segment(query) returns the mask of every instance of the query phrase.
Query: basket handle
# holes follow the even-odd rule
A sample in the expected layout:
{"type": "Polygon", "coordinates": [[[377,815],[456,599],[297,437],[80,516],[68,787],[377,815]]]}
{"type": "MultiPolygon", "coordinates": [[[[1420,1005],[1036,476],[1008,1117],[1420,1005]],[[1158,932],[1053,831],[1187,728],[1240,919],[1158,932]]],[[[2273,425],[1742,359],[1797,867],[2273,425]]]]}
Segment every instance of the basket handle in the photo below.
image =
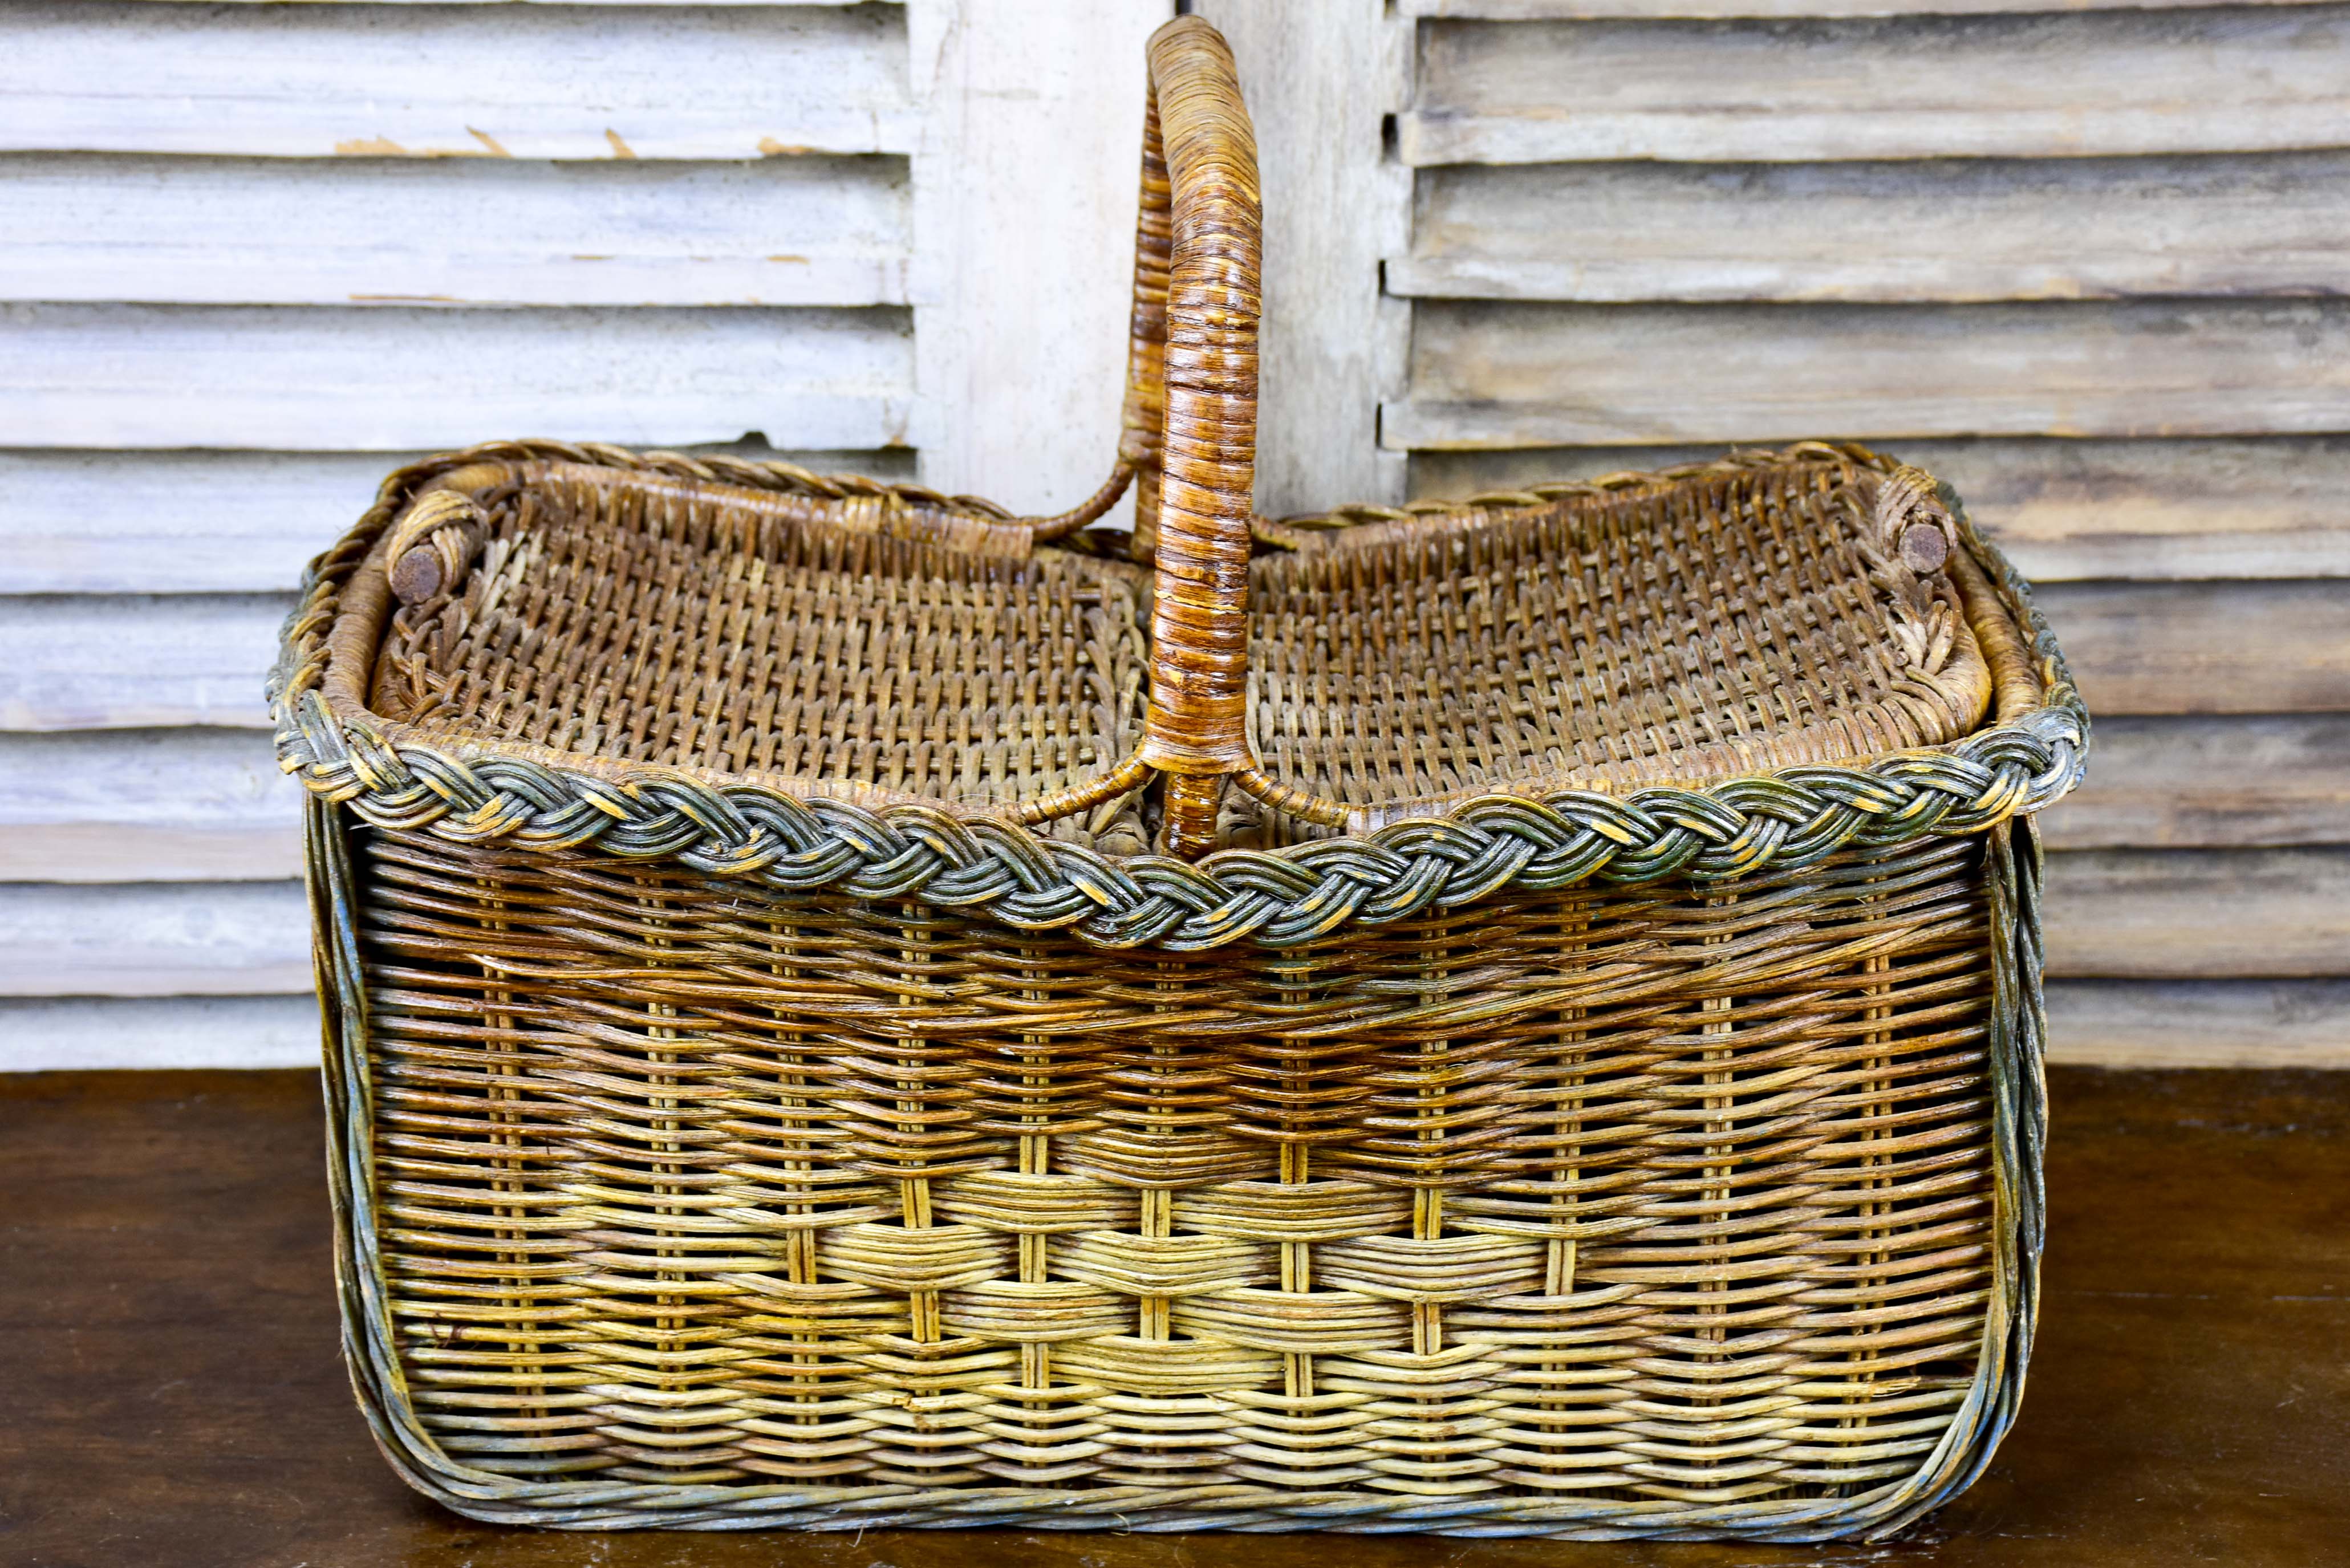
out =
{"type": "Polygon", "coordinates": [[[1141,762],[1167,776],[1165,848],[1189,857],[1213,847],[1217,805],[1226,776],[1254,764],[1246,732],[1247,590],[1254,475],[1262,219],[1253,136],[1229,46],[1206,20],[1185,16],[1151,37],[1128,386],[1120,453],[1138,469],[1137,543],[1155,557],[1152,672],[1141,762]]]}

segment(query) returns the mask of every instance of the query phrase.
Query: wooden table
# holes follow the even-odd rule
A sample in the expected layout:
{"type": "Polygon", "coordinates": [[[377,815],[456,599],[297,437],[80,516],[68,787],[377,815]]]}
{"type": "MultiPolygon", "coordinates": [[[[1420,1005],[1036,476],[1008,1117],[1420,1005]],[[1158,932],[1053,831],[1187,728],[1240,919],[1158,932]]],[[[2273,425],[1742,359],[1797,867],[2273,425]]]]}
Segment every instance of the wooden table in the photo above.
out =
{"type": "Polygon", "coordinates": [[[1073,1535],[1001,1533],[565,1535],[503,1530],[463,1521],[409,1494],[373,1452],[338,1360],[317,1081],[296,1072],[0,1075],[0,1563],[31,1568],[125,1564],[234,1568],[813,1565],[832,1568],[1267,1568],[1340,1563],[1350,1568],[1823,1564],[2229,1564],[2232,1568],[2350,1565],[2350,1074],[2069,1071],[2053,1075],[2052,1219],[2043,1326],[2022,1419],[1981,1483],[1901,1542],[1877,1546],[1607,1545],[1413,1537],[1073,1535]]]}

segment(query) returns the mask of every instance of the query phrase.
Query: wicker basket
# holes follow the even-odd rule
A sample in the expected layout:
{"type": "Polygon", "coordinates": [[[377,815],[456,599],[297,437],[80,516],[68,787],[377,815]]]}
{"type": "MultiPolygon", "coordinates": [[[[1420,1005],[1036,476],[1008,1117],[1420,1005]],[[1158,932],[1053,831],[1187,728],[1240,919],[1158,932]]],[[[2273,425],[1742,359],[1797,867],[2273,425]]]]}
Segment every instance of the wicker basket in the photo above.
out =
{"type": "Polygon", "coordinates": [[[1977,1475],[2016,1409],[2035,1312],[2043,1091],[2036,812],[2077,781],[2087,720],[2023,586],[1931,479],[1856,448],[1816,444],[1652,474],[1276,524],[1251,516],[1258,222],[1251,133],[1222,39],[1186,18],[1153,41],[1128,431],[1112,483],[1061,518],[775,465],[523,442],[409,467],[313,575],[272,683],[283,764],[306,783],[348,1355],[380,1445],[413,1485],[476,1518],[585,1527],[993,1525],[1814,1538],[1898,1529],[1977,1475]],[[1087,528],[1130,481],[1139,498],[1136,544],[1087,528]]]}

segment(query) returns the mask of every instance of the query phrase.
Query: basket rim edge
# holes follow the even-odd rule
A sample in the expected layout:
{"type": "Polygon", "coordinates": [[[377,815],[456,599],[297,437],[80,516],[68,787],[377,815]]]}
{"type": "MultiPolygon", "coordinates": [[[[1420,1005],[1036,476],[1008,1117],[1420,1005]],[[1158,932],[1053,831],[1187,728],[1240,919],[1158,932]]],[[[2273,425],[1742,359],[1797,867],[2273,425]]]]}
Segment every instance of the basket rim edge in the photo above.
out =
{"type": "MultiPolygon", "coordinates": [[[[484,741],[443,747],[386,732],[381,720],[322,691],[341,590],[413,489],[447,468],[498,458],[556,458],[742,481],[679,454],[537,441],[492,443],[424,460],[390,474],[368,514],[309,567],[267,683],[279,765],[315,796],[379,826],[425,829],[457,842],[559,850],[588,846],[629,859],[673,858],[705,874],[752,878],[785,891],[825,890],[983,910],[1015,929],[1068,929],[1093,946],[1197,950],[1244,940],[1279,948],[1437,909],[1450,911],[1506,890],[1556,891],[1587,881],[1640,884],[1678,875],[1718,884],[1771,867],[1796,870],[1853,843],[1885,847],[1933,835],[1970,835],[2045,808],[2075,786],[2085,770],[2090,721],[2054,637],[2019,572],[1942,486],[1963,547],[2023,637],[2041,691],[2038,705],[1940,745],[1739,774],[1691,786],[1493,791],[1368,831],[1269,849],[1224,849],[1191,864],[1156,854],[1117,856],[1045,836],[984,808],[931,802],[859,802],[858,789],[813,781],[805,794],[754,782],[719,782],[666,764],[606,759],[593,771],[539,761],[484,741]]],[[[1859,445],[1804,442],[1773,451],[1740,449],[1721,462],[1532,487],[1511,499],[1608,493],[1682,479],[1711,467],[1835,456],[1879,468],[1889,461],[1859,445]]],[[[730,469],[772,469],[775,489],[833,483],[788,465],[728,464],[730,469]]],[[[851,479],[846,488],[899,489],[936,504],[935,492],[851,479]]],[[[1394,517],[1391,508],[1340,508],[1327,517],[1394,517]]]]}

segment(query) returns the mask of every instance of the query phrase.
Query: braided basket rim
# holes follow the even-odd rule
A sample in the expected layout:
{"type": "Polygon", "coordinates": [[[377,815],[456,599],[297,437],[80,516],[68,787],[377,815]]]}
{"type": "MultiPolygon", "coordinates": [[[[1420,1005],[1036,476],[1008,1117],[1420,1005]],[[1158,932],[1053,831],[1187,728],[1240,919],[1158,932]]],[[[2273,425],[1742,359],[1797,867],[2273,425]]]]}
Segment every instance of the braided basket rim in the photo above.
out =
{"type": "MultiPolygon", "coordinates": [[[[750,879],[782,891],[907,899],[986,916],[1017,930],[1064,930],[1097,948],[1201,950],[1244,940],[1281,948],[1500,896],[1682,877],[1720,884],[1771,867],[1796,870],[1849,846],[1888,846],[1935,835],[1973,835],[2054,804],[2085,773],[2090,722],[2054,636],[2021,575],[1943,487],[1961,543],[2024,638],[2040,687],[2039,704],[1943,745],[1731,776],[1703,784],[1483,795],[1371,832],[1270,849],[1224,849],[1191,863],[1156,854],[1116,856],[1054,838],[969,806],[791,795],[762,784],[714,781],[692,769],[598,758],[594,773],[536,761],[489,741],[443,748],[388,735],[382,720],[323,691],[343,589],[411,493],[436,475],[473,462],[548,459],[831,498],[890,493],[916,504],[996,515],[990,504],[868,479],[819,476],[790,464],[536,441],[490,443],[428,459],[390,474],[362,519],[307,568],[267,684],[279,764],[317,799],[376,826],[426,831],[453,842],[546,851],[587,848],[625,859],[671,859],[709,875],[750,879]]],[[[1857,445],[1808,442],[1700,463],[1398,509],[1358,507],[1273,526],[1290,537],[1361,522],[1440,517],[1480,504],[1617,494],[1721,472],[1828,457],[1889,471],[1890,460],[1857,445]]]]}

